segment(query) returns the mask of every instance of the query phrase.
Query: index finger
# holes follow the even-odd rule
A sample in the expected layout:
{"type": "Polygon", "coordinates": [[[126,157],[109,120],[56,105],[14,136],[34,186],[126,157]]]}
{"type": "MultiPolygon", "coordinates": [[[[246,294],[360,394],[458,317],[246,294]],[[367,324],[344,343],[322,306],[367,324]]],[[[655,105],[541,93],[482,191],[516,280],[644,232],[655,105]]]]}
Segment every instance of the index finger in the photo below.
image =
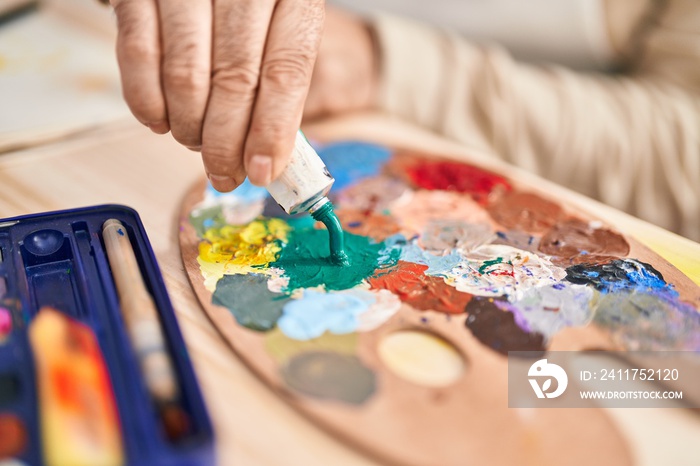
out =
{"type": "Polygon", "coordinates": [[[253,184],[266,185],[279,176],[284,169],[294,146],[295,136],[301,122],[303,107],[309,87],[322,33],[324,17],[324,2],[320,0],[280,0],[275,8],[264,53],[259,87],[244,150],[244,164],[250,180],[253,184]]]}
{"type": "Polygon", "coordinates": [[[236,0],[215,2],[212,74],[211,89],[202,135],[202,156],[205,169],[213,186],[219,191],[230,191],[243,182],[246,175],[243,164],[243,149],[258,86],[260,68],[270,21],[276,0],[236,0]]]}
{"type": "Polygon", "coordinates": [[[158,11],[155,0],[112,0],[118,24],[118,32],[116,49],[125,101],[136,118],[157,133],[164,133],[168,131],[167,112],[161,85],[160,66],[161,55],[159,37],[158,11]]]}

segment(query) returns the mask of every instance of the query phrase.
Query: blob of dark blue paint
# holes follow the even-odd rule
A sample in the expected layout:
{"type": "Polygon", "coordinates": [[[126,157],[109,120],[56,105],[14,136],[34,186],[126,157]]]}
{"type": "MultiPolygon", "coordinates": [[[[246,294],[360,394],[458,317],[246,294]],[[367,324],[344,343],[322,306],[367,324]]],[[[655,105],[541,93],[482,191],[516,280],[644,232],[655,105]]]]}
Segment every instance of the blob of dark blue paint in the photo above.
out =
{"type": "Polygon", "coordinates": [[[610,293],[635,290],[658,291],[667,293],[671,296],[677,296],[677,292],[673,289],[672,285],[666,283],[661,273],[649,264],[633,259],[619,259],[603,264],[579,264],[566,268],[566,280],[572,283],[588,285],[603,293],[610,293]]]}

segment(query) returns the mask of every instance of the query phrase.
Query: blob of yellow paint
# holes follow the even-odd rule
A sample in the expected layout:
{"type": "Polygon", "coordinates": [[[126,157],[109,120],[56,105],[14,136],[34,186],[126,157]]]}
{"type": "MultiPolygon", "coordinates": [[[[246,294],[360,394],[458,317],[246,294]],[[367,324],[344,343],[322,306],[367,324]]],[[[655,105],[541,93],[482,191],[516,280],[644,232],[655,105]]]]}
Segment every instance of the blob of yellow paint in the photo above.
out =
{"type": "Polygon", "coordinates": [[[283,219],[258,219],[245,225],[226,225],[222,227],[213,227],[205,230],[203,240],[199,245],[199,254],[197,260],[200,266],[200,270],[205,280],[204,284],[206,288],[213,292],[219,279],[227,274],[266,273],[270,270],[263,267],[276,260],[282,248],[281,243],[286,242],[290,227],[283,219]]]}
{"type": "Polygon", "coordinates": [[[358,334],[354,332],[345,334],[333,334],[327,331],[319,337],[308,340],[296,340],[286,336],[278,327],[266,333],[265,340],[265,347],[267,351],[278,363],[283,364],[298,354],[306,352],[330,352],[351,355],[355,355],[358,343],[358,334]]]}
{"type": "Polygon", "coordinates": [[[396,375],[408,381],[419,385],[431,387],[440,387],[449,385],[459,379],[465,368],[464,359],[453,345],[438,336],[423,331],[411,330],[403,330],[389,334],[380,341],[378,348],[378,353],[383,363],[396,375]]]}

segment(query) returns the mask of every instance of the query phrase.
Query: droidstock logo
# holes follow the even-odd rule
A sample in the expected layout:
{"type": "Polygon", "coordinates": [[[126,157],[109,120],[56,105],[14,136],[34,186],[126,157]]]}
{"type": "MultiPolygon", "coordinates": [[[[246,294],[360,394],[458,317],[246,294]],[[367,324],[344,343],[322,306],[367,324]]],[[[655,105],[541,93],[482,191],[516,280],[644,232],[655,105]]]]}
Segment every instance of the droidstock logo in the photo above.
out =
{"type": "Polygon", "coordinates": [[[541,359],[532,364],[528,372],[529,381],[537,397],[541,399],[545,398],[555,398],[564,393],[568,383],[568,377],[565,371],[559,365],[552,363],[548,363],[546,359],[541,359]],[[552,379],[556,380],[556,387],[553,391],[549,391],[552,387],[552,379]]]}

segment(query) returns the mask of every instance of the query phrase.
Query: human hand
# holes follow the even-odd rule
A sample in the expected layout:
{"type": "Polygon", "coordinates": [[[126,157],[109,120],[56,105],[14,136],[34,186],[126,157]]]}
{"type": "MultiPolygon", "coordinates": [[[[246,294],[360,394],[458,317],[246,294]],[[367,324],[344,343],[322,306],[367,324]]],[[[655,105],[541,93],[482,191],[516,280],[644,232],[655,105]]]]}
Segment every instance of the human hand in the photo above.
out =
{"type": "Polygon", "coordinates": [[[118,23],[117,56],[120,68],[124,97],[134,116],[158,135],[170,132],[177,141],[195,151],[201,151],[205,170],[214,188],[220,191],[230,191],[244,181],[246,174],[253,184],[266,185],[283,171],[294,146],[295,135],[300,123],[323,28],[324,0],[116,0],[112,0],[118,23]]]}
{"type": "Polygon", "coordinates": [[[379,52],[370,28],[360,17],[337,9],[329,7],[326,11],[325,27],[317,61],[314,70],[310,89],[304,110],[304,119],[312,119],[350,111],[372,108],[376,105],[376,98],[379,79],[379,52]]]}

